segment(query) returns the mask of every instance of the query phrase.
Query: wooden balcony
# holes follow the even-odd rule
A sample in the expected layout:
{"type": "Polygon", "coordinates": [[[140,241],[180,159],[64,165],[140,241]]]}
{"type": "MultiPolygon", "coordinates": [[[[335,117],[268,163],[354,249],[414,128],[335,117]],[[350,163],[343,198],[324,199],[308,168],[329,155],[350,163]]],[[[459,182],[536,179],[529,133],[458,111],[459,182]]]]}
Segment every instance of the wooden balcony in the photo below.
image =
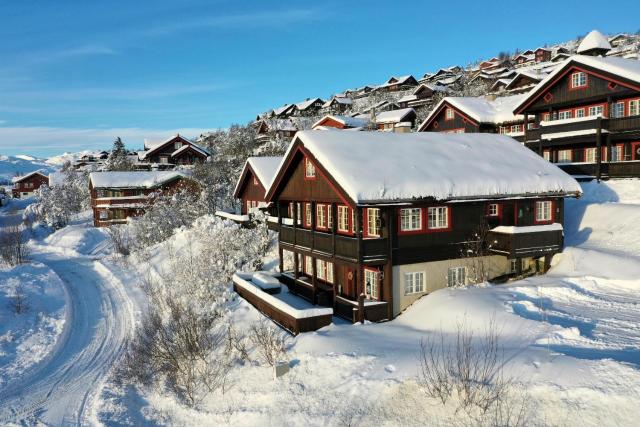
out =
{"type": "MultiPolygon", "coordinates": [[[[359,317],[359,311],[358,302],[337,295],[334,301],[334,313],[333,314],[357,324],[359,317]]],[[[381,301],[365,301],[364,308],[364,319],[373,322],[379,322],[384,320],[388,320],[388,303],[381,301]]]]}
{"type": "MultiPolygon", "coordinates": [[[[544,135],[547,135],[568,132],[577,132],[593,130],[593,133],[588,140],[593,140],[595,137],[595,132],[598,127],[598,117],[587,117],[586,118],[577,120],[560,120],[543,122],[538,129],[529,129],[527,133],[527,142],[536,141],[540,139],[547,140],[551,140],[544,135]]],[[[614,134],[622,132],[636,131],[640,132],[640,116],[632,116],[630,117],[610,118],[602,117],[600,122],[601,130],[614,134]]],[[[556,138],[559,140],[567,138],[556,138]]]]}
{"type": "MultiPolygon", "coordinates": [[[[623,161],[621,162],[602,162],[600,166],[601,177],[606,178],[623,178],[636,177],[640,176],[640,161],[623,161]]],[[[597,176],[597,163],[557,163],[556,165],[568,174],[576,176],[595,177],[597,176]]]]}
{"type": "Polygon", "coordinates": [[[280,242],[283,243],[308,249],[309,250],[327,255],[339,257],[351,260],[358,260],[358,239],[354,237],[309,230],[310,229],[300,228],[282,225],[280,228],[280,242]]]}
{"type": "Polygon", "coordinates": [[[545,225],[522,227],[497,227],[489,232],[487,239],[490,246],[490,251],[499,254],[507,256],[508,258],[539,257],[546,255],[550,255],[561,251],[563,246],[563,234],[562,227],[558,224],[545,225]]]}

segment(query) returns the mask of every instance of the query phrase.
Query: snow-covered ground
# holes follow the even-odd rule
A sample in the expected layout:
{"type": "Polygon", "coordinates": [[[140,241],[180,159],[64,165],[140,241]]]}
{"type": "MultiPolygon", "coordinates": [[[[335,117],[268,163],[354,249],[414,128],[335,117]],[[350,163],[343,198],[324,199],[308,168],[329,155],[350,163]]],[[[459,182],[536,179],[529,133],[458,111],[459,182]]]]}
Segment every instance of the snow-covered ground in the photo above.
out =
{"type": "Polygon", "coordinates": [[[25,155],[9,156],[2,155],[0,158],[0,184],[6,183],[10,184],[13,177],[17,175],[23,175],[37,170],[41,170],[46,174],[55,171],[57,166],[44,160],[25,155]]]}
{"type": "MultiPolygon", "coordinates": [[[[501,332],[501,341],[508,364],[505,371],[522,385],[535,424],[580,426],[635,425],[640,399],[640,235],[636,225],[640,219],[640,180],[622,180],[599,184],[584,183],[585,196],[579,200],[568,200],[566,210],[566,250],[554,260],[554,265],[549,274],[503,285],[441,290],[421,299],[395,320],[381,324],[352,325],[336,320],[334,324],[319,331],[291,338],[288,356],[292,370],[275,381],[271,369],[249,364],[234,368],[231,375],[231,386],[225,393],[211,396],[198,409],[188,409],[160,390],[141,394],[130,387],[122,388],[110,385],[102,395],[97,417],[106,424],[244,425],[444,425],[454,421],[451,408],[442,406],[427,398],[416,384],[420,339],[443,331],[446,337],[455,333],[457,323],[463,321],[482,332],[493,317],[501,332]]],[[[255,309],[239,299],[233,307],[235,321],[240,324],[261,318],[255,309]]]]}

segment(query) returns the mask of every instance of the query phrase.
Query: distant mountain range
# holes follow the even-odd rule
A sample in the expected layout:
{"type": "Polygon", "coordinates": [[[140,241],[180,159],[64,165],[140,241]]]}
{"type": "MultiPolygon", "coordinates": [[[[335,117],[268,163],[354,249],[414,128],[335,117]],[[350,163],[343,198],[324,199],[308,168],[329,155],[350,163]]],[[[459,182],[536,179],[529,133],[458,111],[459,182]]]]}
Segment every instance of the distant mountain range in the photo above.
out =
{"type": "Polygon", "coordinates": [[[52,163],[45,159],[41,159],[25,155],[10,156],[0,155],[0,185],[11,185],[13,177],[26,174],[37,170],[41,170],[45,173],[49,173],[58,169],[59,165],[52,163]]]}

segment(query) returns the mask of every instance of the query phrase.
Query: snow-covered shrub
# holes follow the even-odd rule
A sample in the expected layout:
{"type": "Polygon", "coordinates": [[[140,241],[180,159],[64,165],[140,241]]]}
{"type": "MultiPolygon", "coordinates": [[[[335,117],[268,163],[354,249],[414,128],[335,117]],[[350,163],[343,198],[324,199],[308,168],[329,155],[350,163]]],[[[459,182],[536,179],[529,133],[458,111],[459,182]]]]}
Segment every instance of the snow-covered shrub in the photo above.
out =
{"type": "Polygon", "coordinates": [[[107,232],[113,244],[114,249],[118,255],[128,256],[131,252],[133,244],[132,243],[132,239],[130,229],[127,225],[112,225],[107,228],[107,232]]]}
{"type": "Polygon", "coordinates": [[[270,366],[274,366],[279,361],[286,352],[286,346],[287,336],[285,332],[274,325],[271,321],[265,320],[258,322],[254,322],[249,329],[249,339],[255,347],[258,354],[262,361],[270,366]]]}
{"type": "Polygon", "coordinates": [[[138,218],[133,222],[132,231],[134,238],[136,244],[141,247],[147,247],[165,240],[173,234],[179,227],[187,227],[191,225],[195,219],[202,215],[202,206],[200,196],[201,195],[189,188],[183,188],[176,192],[169,194],[157,193],[152,196],[152,204],[146,211],[144,215],[138,218]]]}
{"type": "Polygon", "coordinates": [[[26,230],[21,226],[10,226],[8,227],[4,227],[0,233],[0,256],[5,263],[11,266],[13,266],[24,263],[27,259],[29,255],[29,250],[27,244],[27,239],[26,230]]]}
{"type": "Polygon", "coordinates": [[[26,216],[34,216],[37,220],[41,221],[54,228],[61,228],[67,225],[74,215],[90,208],[90,196],[88,184],[88,174],[84,172],[67,169],[62,172],[64,176],[60,183],[52,186],[44,185],[39,188],[36,193],[36,198],[37,202],[29,206],[25,212],[26,216]]]}
{"type": "Polygon", "coordinates": [[[10,296],[9,303],[10,308],[14,314],[21,314],[27,311],[29,307],[25,291],[21,282],[18,282],[14,287],[10,296]]]}

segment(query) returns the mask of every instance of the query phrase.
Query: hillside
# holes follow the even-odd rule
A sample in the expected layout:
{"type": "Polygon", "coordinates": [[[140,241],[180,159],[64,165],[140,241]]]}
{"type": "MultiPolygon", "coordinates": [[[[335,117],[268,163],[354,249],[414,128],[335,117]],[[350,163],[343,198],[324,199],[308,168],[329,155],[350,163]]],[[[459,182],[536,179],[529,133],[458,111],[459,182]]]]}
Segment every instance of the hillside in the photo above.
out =
{"type": "Polygon", "coordinates": [[[23,175],[37,170],[41,170],[46,173],[55,171],[57,168],[46,160],[24,155],[17,155],[15,156],[0,156],[0,185],[6,185],[11,184],[11,179],[18,175],[23,175]]]}

